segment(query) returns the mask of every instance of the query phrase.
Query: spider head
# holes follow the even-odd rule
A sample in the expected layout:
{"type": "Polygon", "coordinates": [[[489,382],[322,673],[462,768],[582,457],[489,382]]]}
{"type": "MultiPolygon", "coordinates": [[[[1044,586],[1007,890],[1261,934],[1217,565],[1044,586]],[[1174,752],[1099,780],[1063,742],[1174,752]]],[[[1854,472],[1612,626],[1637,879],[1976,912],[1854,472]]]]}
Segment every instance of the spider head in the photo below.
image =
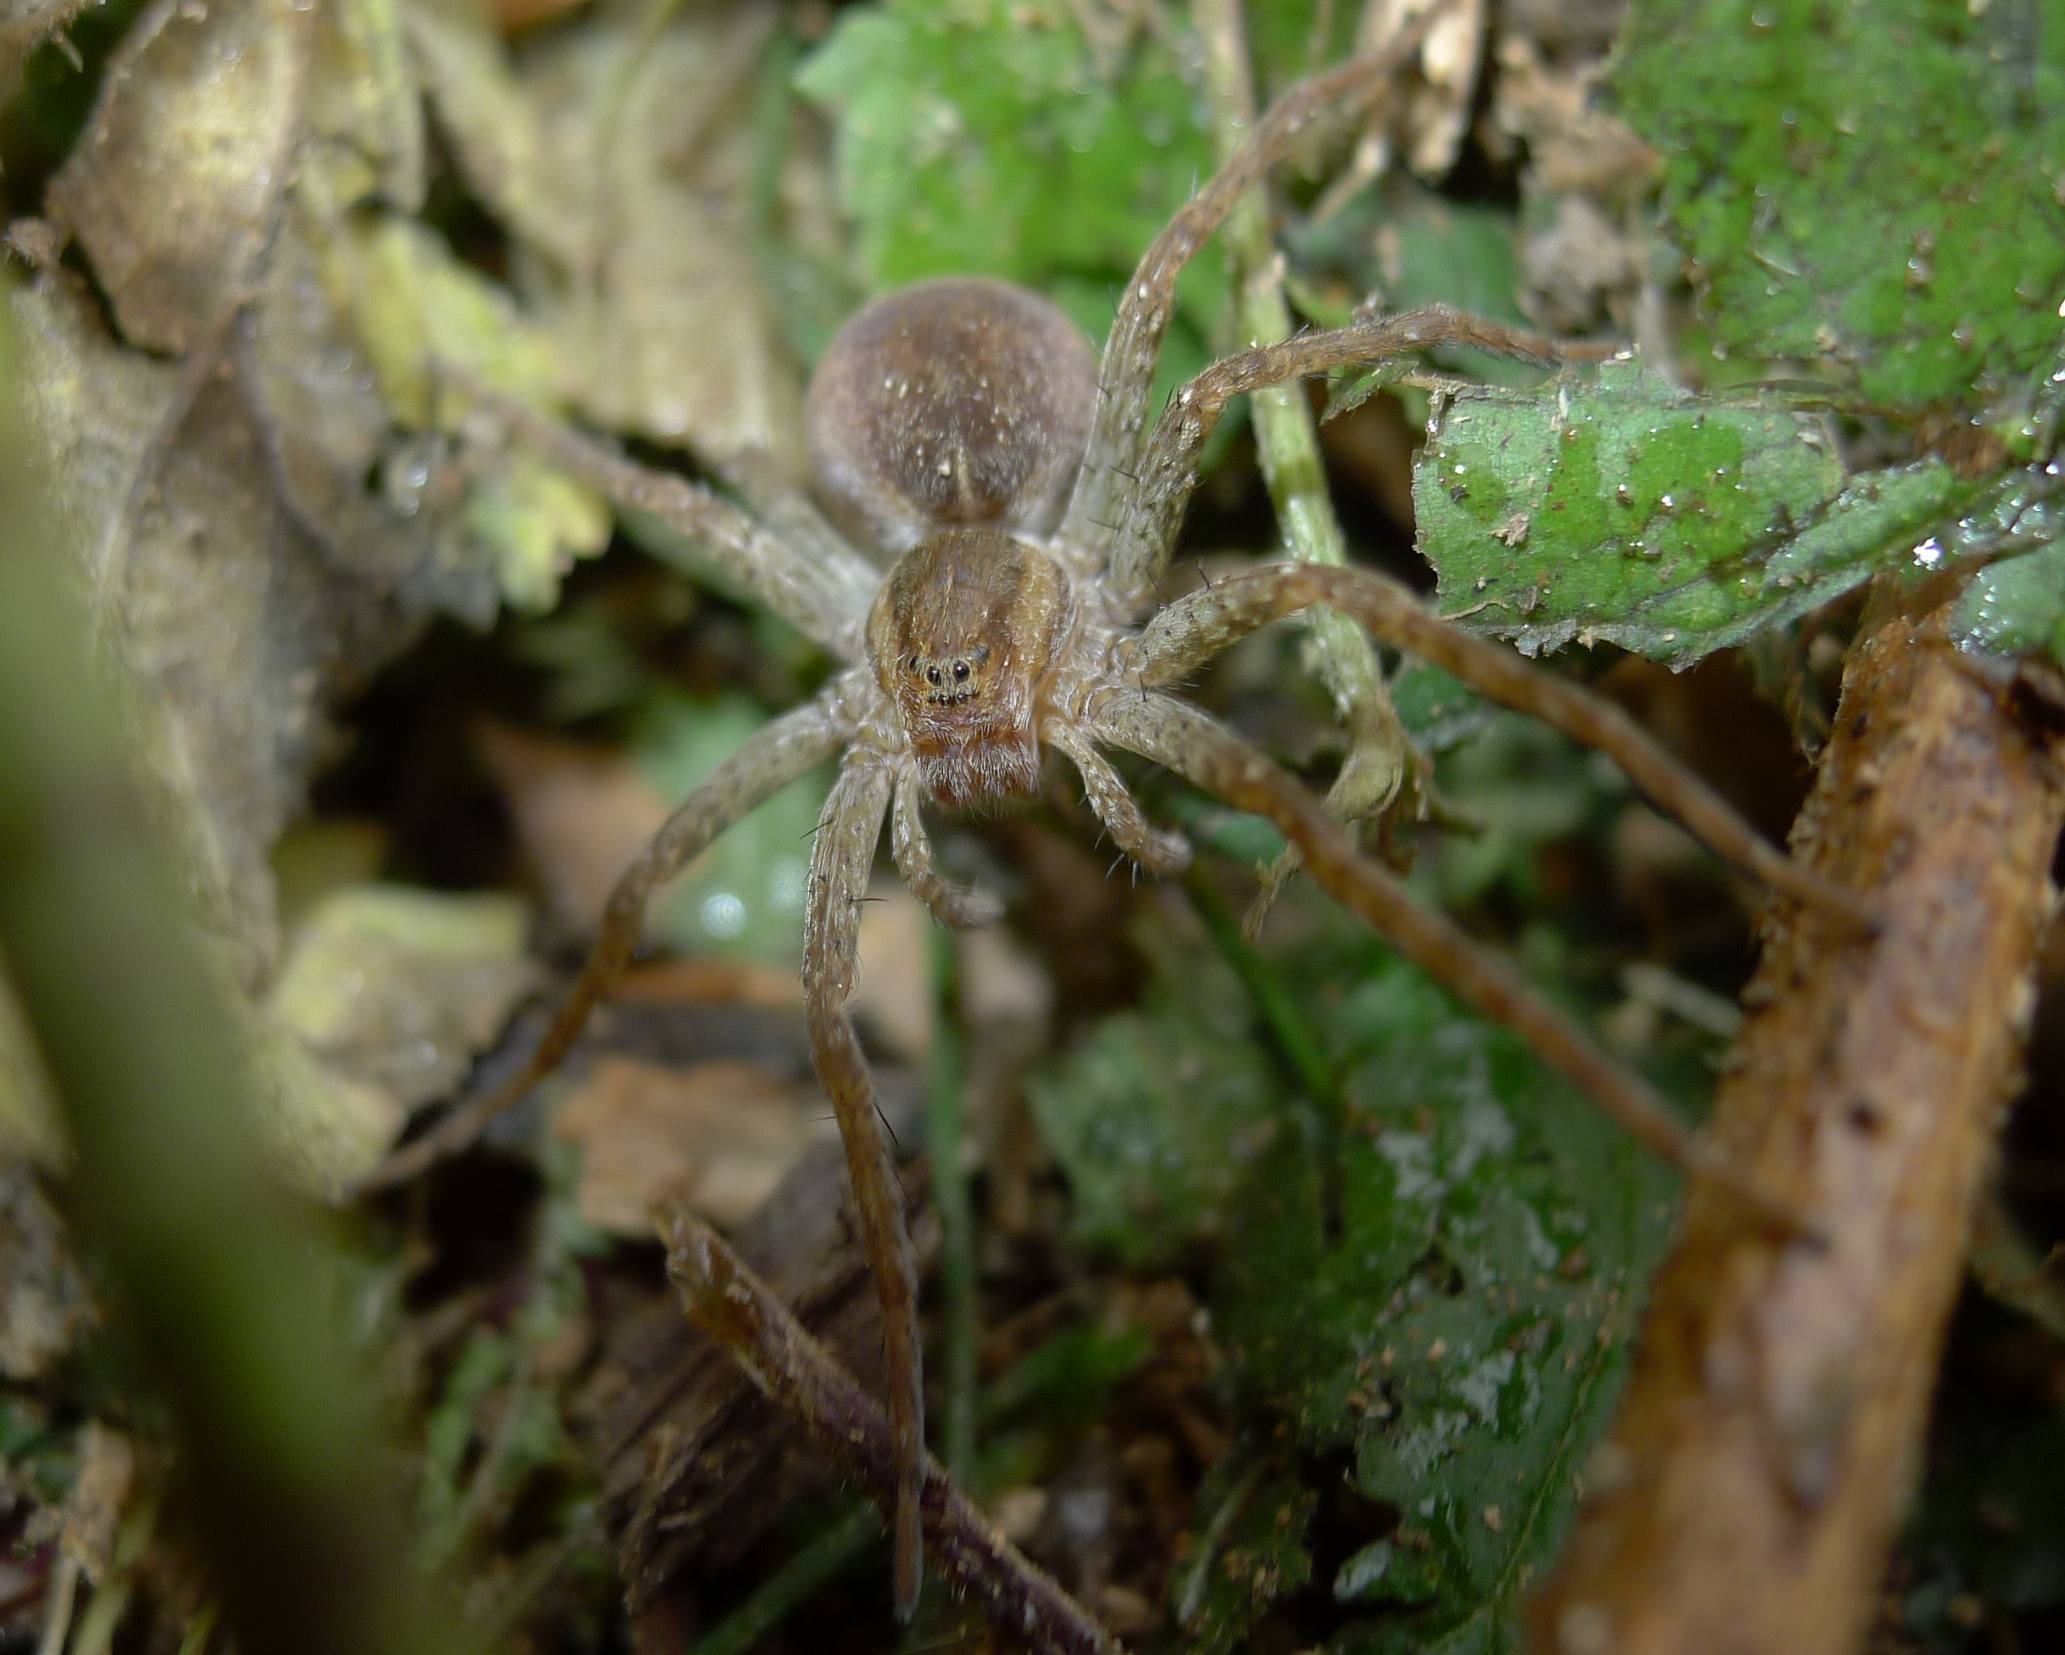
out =
{"type": "Polygon", "coordinates": [[[878,681],[892,701],[917,758],[926,788],[942,803],[959,808],[993,796],[1031,794],[1037,783],[1041,759],[1035,721],[1036,703],[1072,614],[1067,577],[1047,554],[996,529],[945,529],[904,555],[886,577],[869,619],[868,649],[878,681]]]}

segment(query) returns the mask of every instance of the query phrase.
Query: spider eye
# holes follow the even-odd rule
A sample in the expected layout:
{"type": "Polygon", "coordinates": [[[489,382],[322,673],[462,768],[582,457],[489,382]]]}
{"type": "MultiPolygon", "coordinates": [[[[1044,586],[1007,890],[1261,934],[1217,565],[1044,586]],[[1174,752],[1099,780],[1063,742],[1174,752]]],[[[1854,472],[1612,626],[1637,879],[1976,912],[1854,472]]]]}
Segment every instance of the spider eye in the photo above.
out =
{"type": "Polygon", "coordinates": [[[953,668],[953,675],[957,681],[966,680],[970,673],[969,664],[965,661],[955,661],[953,668]]]}
{"type": "Polygon", "coordinates": [[[939,669],[935,666],[927,669],[925,675],[929,683],[936,686],[941,683],[941,675],[939,669]]]}

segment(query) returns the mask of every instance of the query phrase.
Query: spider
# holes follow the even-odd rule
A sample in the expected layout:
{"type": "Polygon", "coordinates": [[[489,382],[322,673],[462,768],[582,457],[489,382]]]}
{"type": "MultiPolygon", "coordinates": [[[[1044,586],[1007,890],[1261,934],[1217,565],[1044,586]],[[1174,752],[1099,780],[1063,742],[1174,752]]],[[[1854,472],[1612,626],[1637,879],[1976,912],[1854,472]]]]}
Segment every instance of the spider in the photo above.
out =
{"type": "Polygon", "coordinates": [[[1151,874],[1178,872],[1192,855],[1181,836],[1150,824],[1105,751],[1141,755],[1279,828],[1313,879],[1485,1016],[1511,1027],[1641,1141],[1674,1163],[1729,1181],[1767,1216],[1774,1210],[1568,1020],[1440,914],[1419,907],[1305,788],[1229,729],[1168,691],[1205,660],[1267,622],[1322,603],[1352,616],[1377,636],[1612,757],[1635,783],[1722,856],[1796,898],[1837,903],[1610,705],[1433,615],[1405,588],[1374,572],[1294,563],[1257,567],[1165,604],[1156,598],[1205,442],[1231,398],[1261,387],[1458,342],[1553,366],[1550,342],[1437,305],[1237,352],[1202,371],[1150,423],[1147,408],[1177,275],[1232,207],[1321,109],[1364,106],[1399,66],[1396,49],[1313,76],[1292,88],[1148,248],[1124,294],[1101,358],[1043,297],[991,280],[937,279],[880,298],[846,324],[817,367],[805,406],[809,455],[823,508],[774,482],[767,466],[747,461],[722,478],[746,506],[688,479],[646,470],[535,413],[497,404],[517,435],[628,507],[656,514],[696,541],[726,578],[788,620],[842,664],[822,691],[751,738],[674,812],[616,884],[585,966],[522,1070],[395,1154],[369,1183],[399,1182],[465,1142],[556,1067],[638,943],[648,898],[714,838],[786,784],[836,754],[840,765],[813,840],[802,968],[809,1046],[842,1133],[863,1244],[883,1304],[890,1432],[897,1469],[895,1600],[907,1616],[919,1592],[923,1411],[915,1270],[867,1064],[846,1006],[855,983],[860,903],[885,822],[899,873],[939,920],[957,928],[994,921],[1001,905],[940,875],[923,820],[927,802],[956,810],[1035,790],[1048,747],[1075,766],[1091,809],[1118,847],[1151,874]]]}

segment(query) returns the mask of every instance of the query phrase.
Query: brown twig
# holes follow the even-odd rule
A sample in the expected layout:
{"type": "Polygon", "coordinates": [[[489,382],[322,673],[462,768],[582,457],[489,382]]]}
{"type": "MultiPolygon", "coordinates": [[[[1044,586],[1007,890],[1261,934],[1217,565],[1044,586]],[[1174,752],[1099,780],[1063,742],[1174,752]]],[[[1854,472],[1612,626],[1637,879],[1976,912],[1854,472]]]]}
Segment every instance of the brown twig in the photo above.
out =
{"type": "MultiPolygon", "coordinates": [[[[680,1289],[689,1319],[723,1346],[886,1514],[895,1509],[898,1478],[888,1421],[879,1405],[859,1387],[708,1227],[678,1210],[663,1222],[670,1276],[680,1289]]],[[[1060,1586],[1023,1556],[952,1483],[942,1465],[926,1456],[920,1510],[925,1546],[955,1590],[974,1594],[996,1630],[1033,1651],[1067,1655],[1116,1652],[1120,1646],[1060,1586]]]]}
{"type": "Polygon", "coordinates": [[[1594,1466],[1589,1501],[1563,1565],[1532,1609],[1537,1647],[1564,1655],[1838,1655],[1856,1648],[1867,1629],[1917,1456],[1944,1327],[1959,1285],[1969,1217],[2006,1097],[2017,1082],[2038,941],[2054,898],[2047,877],[2065,813],[2065,741],[1986,682],[1945,638],[1940,618],[1890,620],[1852,653],[1833,739],[1793,846],[1815,872],[1875,903],[1886,925],[1868,937],[1807,909],[1770,937],[1746,1001],[1751,1010],[1715,1107],[1714,1140],[1759,1183],[1817,1216],[1830,1242],[1816,1249],[1745,1232],[1736,1211],[1695,1189],[1680,1246],[1658,1280],[1635,1375],[1617,1430],[1594,1466]]]}

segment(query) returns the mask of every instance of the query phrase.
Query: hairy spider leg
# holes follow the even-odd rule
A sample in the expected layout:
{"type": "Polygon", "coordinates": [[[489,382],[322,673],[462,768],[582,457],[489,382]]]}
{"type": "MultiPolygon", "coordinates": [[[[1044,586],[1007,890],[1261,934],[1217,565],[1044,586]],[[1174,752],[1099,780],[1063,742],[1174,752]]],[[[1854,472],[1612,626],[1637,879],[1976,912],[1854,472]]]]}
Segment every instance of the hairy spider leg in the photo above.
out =
{"type": "MultiPolygon", "coordinates": [[[[675,475],[644,469],[601,443],[505,398],[475,392],[529,447],[626,509],[651,515],[691,542],[721,580],[775,612],[844,663],[862,659],[865,618],[882,573],[825,526],[794,541],[769,529],[708,488],[675,475]]],[[[742,463],[733,472],[746,489],[774,502],[781,498],[762,468],[742,463]]],[[[780,509],[790,521],[808,523],[801,500],[787,500],[780,509]]]]}
{"type": "Polygon", "coordinates": [[[561,1000],[535,1051],[512,1077],[454,1109],[435,1129],[394,1152],[360,1184],[363,1191],[402,1183],[471,1143],[492,1118],[514,1105],[561,1065],[596,1006],[637,949],[646,908],[653,894],[726,829],[785,786],[834,754],[847,736],[846,720],[838,713],[838,684],[764,726],[714,771],[668,818],[614,885],[595,940],[576,982],[561,1000]]]}
{"type": "Polygon", "coordinates": [[[1121,598],[1137,607],[1148,601],[1167,566],[1195,480],[1198,457],[1230,401],[1238,395],[1343,367],[1378,363],[1440,345],[1465,345],[1550,368],[1562,360],[1558,345],[1546,337],[1437,304],[1258,346],[1232,355],[1201,371],[1174,395],[1155,426],[1139,470],[1139,478],[1111,553],[1111,579],[1121,598]]]}
{"type": "Polygon", "coordinates": [[[1087,802],[1118,848],[1143,869],[1160,877],[1181,874],[1192,860],[1191,846],[1181,834],[1153,827],[1114,768],[1097,748],[1093,738],[1078,726],[1055,719],[1042,728],[1042,739],[1072,760],[1083,780],[1087,802]]]}
{"type": "Polygon", "coordinates": [[[937,873],[930,840],[923,826],[921,807],[924,791],[917,765],[907,759],[897,766],[891,821],[892,856],[905,883],[941,923],[952,929],[969,929],[993,924],[1003,916],[1003,903],[990,892],[958,885],[937,873]]]}
{"type": "Polygon", "coordinates": [[[1159,692],[1143,697],[1128,693],[1107,698],[1093,724],[1101,739],[1161,764],[1217,798],[1271,820],[1299,852],[1311,877],[1398,950],[1484,1017],[1521,1035],[1535,1053],[1575,1083],[1610,1118],[1666,1161],[1713,1180],[1786,1234],[1807,1233],[1807,1221],[1750,1182],[1739,1168],[1684,1127],[1648,1086],[1624,1070],[1499,960],[1479,948],[1445,915],[1416,903],[1392,876],[1358,851],[1350,834],[1296,781],[1248,743],[1198,709],[1159,692]]]}
{"type": "Polygon", "coordinates": [[[896,1188],[894,1165],[867,1064],[847,1008],[855,982],[862,897],[895,785],[890,761],[871,751],[849,756],[824,807],[813,846],[802,972],[809,1039],[817,1075],[832,1101],[845,1152],[865,1251],[882,1303],[888,1409],[896,1480],[894,1519],[894,1591],[897,1614],[907,1621],[915,1610],[923,1571],[919,1505],[924,1473],[922,1352],[918,1334],[916,1262],[896,1188]]]}
{"type": "Polygon", "coordinates": [[[754,520],[789,549],[790,555],[802,561],[846,566],[841,584],[851,582],[853,562],[864,562],[878,574],[895,560],[886,554],[877,555],[875,548],[848,539],[828,518],[815,499],[788,476],[764,450],[750,449],[709,465],[714,474],[746,503],[754,520]]]}
{"type": "Polygon", "coordinates": [[[1495,702],[1545,723],[1580,744],[1605,754],[1650,800],[1728,863],[1792,897],[1872,926],[1873,918],[1856,896],[1804,868],[1768,842],[1708,785],[1662,748],[1617,706],[1430,612],[1409,590],[1374,570],[1302,564],[1269,565],[1230,576],[1161,610],[1140,633],[1131,665],[1140,682],[1152,686],[1171,684],[1251,631],[1276,619],[1322,603],[1350,616],[1381,640],[1444,670],[1495,702]]]}
{"type": "Polygon", "coordinates": [[[1083,461],[1058,539],[1065,545],[1082,548],[1099,564],[1115,530],[1113,504],[1135,474],[1147,442],[1147,411],[1179,273],[1229,214],[1244,192],[1281,158],[1320,112],[1334,109],[1351,116],[1373,102],[1414,55],[1439,6],[1403,22],[1383,49],[1297,82],[1263,115],[1246,141],[1157,236],[1139,262],[1121,300],[1102,354],[1094,413],[1083,461]]]}

